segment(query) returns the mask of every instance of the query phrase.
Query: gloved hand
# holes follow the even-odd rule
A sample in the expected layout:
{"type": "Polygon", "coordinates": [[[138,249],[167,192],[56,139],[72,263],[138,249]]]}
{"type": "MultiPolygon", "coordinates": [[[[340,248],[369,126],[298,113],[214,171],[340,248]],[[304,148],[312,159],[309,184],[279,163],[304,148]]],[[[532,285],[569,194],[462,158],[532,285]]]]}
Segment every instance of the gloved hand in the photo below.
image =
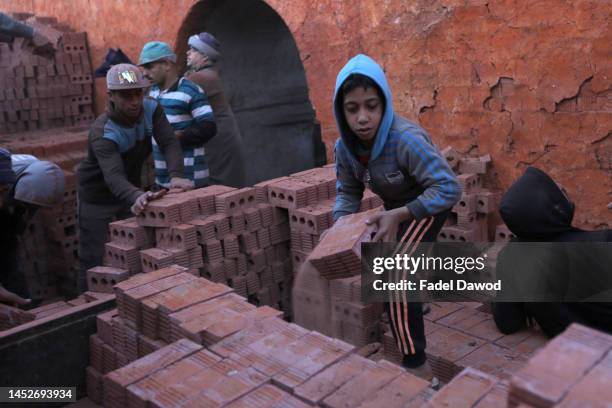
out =
{"type": "Polygon", "coordinates": [[[134,203],[131,208],[131,212],[135,215],[139,215],[146,207],[149,202],[158,199],[162,197],[166,194],[167,190],[161,190],[157,192],[146,192],[142,194],[138,197],[134,203]]]}
{"type": "Polygon", "coordinates": [[[185,178],[181,178],[175,177],[170,179],[170,189],[179,189],[183,191],[185,191],[192,190],[194,187],[194,183],[190,180],[185,178]]]}

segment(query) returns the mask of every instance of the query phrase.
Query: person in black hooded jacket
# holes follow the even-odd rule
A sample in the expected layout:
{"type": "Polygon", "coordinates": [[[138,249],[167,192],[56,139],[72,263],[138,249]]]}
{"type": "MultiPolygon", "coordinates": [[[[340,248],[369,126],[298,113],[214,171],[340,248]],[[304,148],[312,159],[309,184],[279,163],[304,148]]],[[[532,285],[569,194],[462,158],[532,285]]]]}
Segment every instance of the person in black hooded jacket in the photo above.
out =
{"type": "Polygon", "coordinates": [[[499,330],[508,335],[525,327],[529,321],[535,321],[547,336],[552,337],[560,333],[574,321],[612,333],[612,304],[601,301],[612,298],[612,252],[609,245],[603,243],[612,241],[612,230],[584,231],[571,225],[575,207],[568,197],[564,189],[544,172],[530,166],[502,197],[499,210],[502,218],[512,233],[516,235],[515,244],[508,245],[500,252],[497,263],[497,278],[502,280],[502,290],[493,306],[494,320],[499,330]],[[534,299],[543,301],[511,302],[519,297],[523,299],[534,299]],[[598,301],[580,301],[591,298],[598,301]]]}

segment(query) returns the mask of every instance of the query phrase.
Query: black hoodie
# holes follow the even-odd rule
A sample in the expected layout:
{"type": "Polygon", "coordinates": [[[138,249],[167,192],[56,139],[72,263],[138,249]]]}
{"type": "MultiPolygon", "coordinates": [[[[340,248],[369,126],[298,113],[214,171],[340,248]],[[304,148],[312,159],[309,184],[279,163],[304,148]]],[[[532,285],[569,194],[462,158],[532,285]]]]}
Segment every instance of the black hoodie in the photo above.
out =
{"type": "Polygon", "coordinates": [[[571,226],[574,213],[574,205],[556,183],[545,172],[530,166],[524,174],[510,187],[501,200],[500,213],[507,226],[517,237],[516,241],[557,243],[549,246],[537,244],[517,246],[510,245],[502,250],[498,258],[497,269],[498,278],[502,279],[502,288],[505,282],[535,293],[534,286],[549,291],[551,302],[507,303],[498,302],[493,305],[495,322],[503,333],[512,333],[524,327],[528,319],[535,319],[544,332],[551,337],[561,332],[572,322],[579,322],[612,333],[612,304],[587,302],[561,302],[562,299],[582,299],[590,296],[594,288],[609,287],[612,271],[612,255],[608,245],[568,245],[559,243],[578,242],[612,242],[612,230],[586,231],[571,226]],[[538,273],[538,279],[523,277],[533,273],[538,273]]]}

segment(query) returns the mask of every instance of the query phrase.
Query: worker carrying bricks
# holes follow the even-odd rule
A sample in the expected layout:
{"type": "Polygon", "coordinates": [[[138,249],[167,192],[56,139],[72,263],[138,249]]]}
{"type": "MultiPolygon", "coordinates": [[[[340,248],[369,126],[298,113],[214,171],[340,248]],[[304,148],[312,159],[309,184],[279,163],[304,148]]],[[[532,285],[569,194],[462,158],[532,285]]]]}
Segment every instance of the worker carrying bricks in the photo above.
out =
{"type": "Polygon", "coordinates": [[[219,184],[239,188],[245,186],[244,158],[241,134],[233,113],[224,93],[224,88],[219,68],[219,60],[221,59],[220,44],[212,34],[204,32],[188,38],[187,64],[189,69],[186,77],[201,87],[207,95],[211,105],[217,128],[217,135],[206,144],[206,154],[208,161],[210,174],[209,179],[211,184],[219,184]]]}
{"type": "Polygon", "coordinates": [[[155,100],[144,96],[144,89],[151,86],[138,67],[130,64],[117,64],[110,69],[106,78],[109,99],[106,112],[97,118],[89,131],[87,156],[77,169],[80,274],[79,279],[79,291],[84,290],[86,285],[86,270],[102,264],[105,244],[109,239],[108,224],[114,220],[127,218],[144,210],[148,202],[162,196],[165,190],[157,192],[143,191],[141,187],[143,167],[152,150],[153,138],[165,157],[169,176],[169,188],[184,190],[192,188],[194,183],[183,177],[183,159],[180,144],[159,103],[155,100]]]}
{"type": "Polygon", "coordinates": [[[30,302],[22,297],[29,297],[26,282],[26,277],[21,274],[18,267],[17,250],[24,232],[38,209],[52,207],[62,202],[64,193],[65,183],[63,171],[56,165],[50,162],[40,160],[30,155],[18,154],[12,155],[5,149],[0,149],[0,226],[0,248],[2,248],[2,257],[0,257],[0,302],[6,301],[19,304],[25,304],[30,302]]]}
{"type": "MultiPolygon", "coordinates": [[[[333,215],[334,221],[345,215],[358,212],[365,185],[384,200],[384,210],[370,218],[367,223],[376,228],[375,242],[397,242],[405,235],[414,242],[430,242],[435,240],[452,207],[460,199],[460,187],[452,170],[425,130],[394,113],[390,90],[383,70],[373,59],[364,55],[356,55],[342,68],[337,77],[334,98],[334,112],[340,136],[335,146],[335,155],[337,179],[337,195],[333,215]]],[[[385,306],[398,347],[404,355],[402,365],[409,371],[426,379],[437,382],[426,359],[425,350],[426,345],[422,303],[406,302],[400,296],[390,295],[390,301],[385,306]]]]}
{"type": "MultiPolygon", "coordinates": [[[[176,56],[165,42],[153,41],[144,45],[138,63],[143,70],[145,77],[153,82],[153,86],[149,92],[149,96],[159,101],[163,108],[167,118],[174,129],[175,134],[181,145],[184,159],[184,177],[193,181],[196,188],[204,187],[209,184],[209,174],[205,144],[215,136],[217,130],[210,104],[206,95],[201,87],[189,80],[179,76],[179,68],[176,62],[176,56]]],[[[153,141],[153,155],[155,167],[155,179],[157,184],[163,187],[169,187],[170,177],[168,173],[166,160],[158,145],[153,141]]]]}
{"type": "Polygon", "coordinates": [[[20,22],[1,12],[0,13],[0,42],[12,42],[16,38],[25,38],[33,48],[34,53],[44,55],[51,55],[55,50],[55,44],[43,33],[33,27],[20,22]]]}
{"type": "Polygon", "coordinates": [[[606,229],[587,231],[572,226],[575,207],[564,188],[543,171],[534,167],[528,167],[525,172],[508,190],[502,198],[499,210],[502,218],[510,230],[516,237],[515,244],[510,244],[502,249],[497,258],[496,277],[502,281],[502,289],[492,307],[495,322],[499,330],[505,334],[515,333],[534,321],[549,338],[561,334],[571,323],[576,322],[612,333],[612,304],[606,300],[612,299],[612,252],[608,243],[612,241],[612,230],[606,229]],[[532,298],[531,294],[551,300],[536,302],[500,301],[532,298]],[[598,301],[581,301],[590,298],[598,301]]]}

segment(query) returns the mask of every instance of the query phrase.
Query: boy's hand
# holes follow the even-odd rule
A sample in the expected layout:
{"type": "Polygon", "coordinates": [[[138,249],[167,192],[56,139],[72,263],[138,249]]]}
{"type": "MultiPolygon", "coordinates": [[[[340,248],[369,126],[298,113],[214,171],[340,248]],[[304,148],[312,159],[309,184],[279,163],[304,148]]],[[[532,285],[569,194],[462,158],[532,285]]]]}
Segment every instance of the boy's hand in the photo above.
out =
{"type": "Polygon", "coordinates": [[[374,242],[392,242],[396,241],[400,223],[411,219],[412,215],[407,207],[402,207],[391,210],[379,212],[381,213],[372,215],[366,222],[367,225],[377,225],[377,231],[372,240],[374,242]]]}
{"type": "Polygon", "coordinates": [[[158,199],[162,197],[166,194],[167,190],[161,190],[157,192],[146,192],[140,195],[136,200],[132,206],[131,210],[134,215],[139,215],[146,207],[149,202],[158,199]]]}
{"type": "Polygon", "coordinates": [[[192,189],[194,188],[194,184],[191,180],[184,178],[175,177],[170,179],[170,189],[179,189],[183,191],[187,191],[192,189]]]}

